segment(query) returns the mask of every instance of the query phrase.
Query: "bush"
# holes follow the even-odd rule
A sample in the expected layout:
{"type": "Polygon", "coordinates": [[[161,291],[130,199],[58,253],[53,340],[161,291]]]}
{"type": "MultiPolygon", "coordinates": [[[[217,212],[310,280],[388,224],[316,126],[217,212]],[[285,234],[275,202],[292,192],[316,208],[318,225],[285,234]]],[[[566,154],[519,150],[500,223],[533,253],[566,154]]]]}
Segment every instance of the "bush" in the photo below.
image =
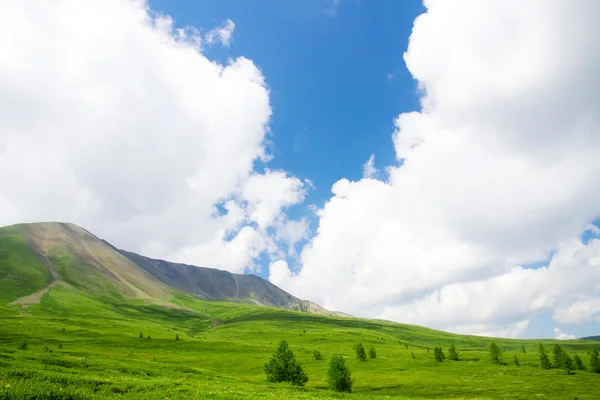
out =
{"type": "Polygon", "coordinates": [[[374,359],[376,358],[376,351],[373,345],[371,345],[368,350],[369,358],[374,359]]]}
{"type": "Polygon", "coordinates": [[[178,334],[177,332],[175,339],[177,341],[181,340],[180,339],[178,334]]]}
{"type": "Polygon", "coordinates": [[[322,360],[322,356],[319,350],[313,350],[313,356],[315,360],[322,360]]]}
{"type": "Polygon", "coordinates": [[[58,349],[63,349],[63,347],[62,343],[59,343],[58,345],[58,349]]]}
{"type": "Polygon", "coordinates": [[[356,358],[361,361],[365,361],[367,360],[367,356],[363,345],[361,344],[363,343],[357,343],[354,347],[354,349],[356,353],[356,358]]]}
{"type": "Polygon", "coordinates": [[[415,352],[411,351],[411,358],[413,358],[414,360],[415,356],[414,353],[415,352]]]}
{"type": "Polygon", "coordinates": [[[27,341],[23,341],[19,343],[17,347],[18,350],[27,350],[28,346],[28,342],[27,341]]]}
{"type": "Polygon", "coordinates": [[[265,364],[264,369],[267,376],[267,381],[275,383],[280,382],[287,382],[293,385],[302,386],[308,381],[308,378],[302,369],[301,363],[297,362],[293,353],[290,349],[286,341],[282,340],[278,346],[277,350],[271,358],[269,362],[265,364]]]}
{"type": "Polygon", "coordinates": [[[326,380],[329,387],[333,390],[339,392],[351,392],[353,381],[351,377],[351,373],[345,362],[344,358],[341,355],[333,354],[329,366],[327,380],[326,380]]]}
{"type": "Polygon", "coordinates": [[[501,350],[496,344],[495,342],[492,342],[489,347],[490,358],[493,363],[500,364],[502,363],[501,358],[502,351],[501,350]]]}
{"type": "Polygon", "coordinates": [[[448,356],[449,360],[459,361],[459,356],[457,351],[456,350],[455,345],[456,344],[452,343],[451,344],[448,351],[449,352],[448,356]]]}
{"type": "Polygon", "coordinates": [[[139,337],[139,338],[143,338],[144,336],[143,337],[143,332],[140,332],[139,337]]]}
{"type": "Polygon", "coordinates": [[[44,345],[43,350],[45,352],[52,353],[52,350],[46,345],[44,345]]]}
{"type": "Polygon", "coordinates": [[[514,359],[513,361],[515,366],[520,366],[519,360],[518,359],[516,355],[514,355],[514,359]]]}
{"type": "Polygon", "coordinates": [[[437,346],[435,347],[434,348],[434,359],[438,362],[442,362],[445,358],[445,354],[444,354],[441,346],[437,346]]]}

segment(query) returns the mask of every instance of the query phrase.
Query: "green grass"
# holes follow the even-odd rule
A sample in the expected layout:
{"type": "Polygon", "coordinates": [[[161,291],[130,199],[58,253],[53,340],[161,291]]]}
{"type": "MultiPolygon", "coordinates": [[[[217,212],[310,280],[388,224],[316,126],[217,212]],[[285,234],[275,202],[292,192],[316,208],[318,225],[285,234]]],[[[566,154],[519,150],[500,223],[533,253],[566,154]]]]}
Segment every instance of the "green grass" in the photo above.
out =
{"type": "MultiPolygon", "coordinates": [[[[499,339],[495,342],[504,350],[503,359],[510,365],[496,365],[490,362],[487,350],[491,338],[453,335],[420,327],[376,321],[327,317],[242,304],[200,301],[189,295],[179,294],[171,301],[182,309],[161,307],[144,300],[124,300],[94,297],[78,290],[59,285],[54,287],[42,297],[40,303],[20,311],[9,306],[0,307],[0,399],[302,399],[569,399],[590,400],[599,398],[600,376],[581,371],[570,375],[560,370],[543,371],[538,368],[537,341],[499,339]],[[310,378],[305,388],[266,383],[263,367],[281,339],[286,339],[310,378]],[[335,352],[345,356],[355,380],[353,394],[336,394],[326,388],[325,380],[329,356],[335,352]],[[456,344],[461,360],[436,363],[433,358],[433,345],[443,345],[445,352],[452,341],[456,344]],[[377,358],[362,362],[355,360],[353,345],[358,341],[376,348],[377,358]],[[312,353],[316,349],[322,353],[324,360],[315,360],[312,353]],[[18,344],[25,340],[29,343],[27,350],[17,350],[18,344]],[[512,366],[512,359],[516,353],[522,366],[512,366]],[[526,344],[527,354],[520,353],[521,344],[526,344]]],[[[589,341],[560,342],[569,353],[578,353],[587,364],[589,341]]],[[[548,351],[556,342],[544,339],[548,351]]]]}
{"type": "Polygon", "coordinates": [[[47,267],[38,260],[32,252],[30,248],[25,242],[22,235],[16,234],[0,234],[0,303],[8,303],[22,297],[33,293],[43,288],[51,282],[51,275],[47,267]]]}

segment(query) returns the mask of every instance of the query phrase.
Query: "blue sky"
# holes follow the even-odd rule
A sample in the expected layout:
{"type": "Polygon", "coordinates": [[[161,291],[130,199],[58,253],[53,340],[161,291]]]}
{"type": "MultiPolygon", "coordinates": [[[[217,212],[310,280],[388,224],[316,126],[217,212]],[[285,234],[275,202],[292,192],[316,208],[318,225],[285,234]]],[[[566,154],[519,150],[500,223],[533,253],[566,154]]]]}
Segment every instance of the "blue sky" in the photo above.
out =
{"type": "Polygon", "coordinates": [[[331,185],[343,177],[354,180],[362,178],[362,166],[374,153],[377,166],[387,166],[394,162],[395,156],[392,145],[393,120],[401,112],[417,110],[420,104],[415,81],[405,66],[402,55],[407,46],[414,19],[425,10],[420,1],[393,1],[363,2],[348,0],[338,3],[333,14],[331,1],[265,1],[249,2],[244,0],[194,1],[168,1],[152,0],[151,7],[173,17],[177,26],[213,27],[230,18],[237,24],[230,48],[218,46],[208,47],[206,51],[210,57],[225,62],[230,57],[244,56],[253,60],[263,72],[270,90],[273,115],[270,123],[273,145],[271,149],[274,159],[267,164],[269,168],[291,171],[300,178],[312,180],[314,187],[307,202],[320,205],[329,198],[331,185]]]}
{"type": "Polygon", "coordinates": [[[597,335],[600,321],[600,196],[597,187],[600,164],[600,87],[595,86],[600,65],[600,40],[595,36],[600,3],[595,0],[531,2],[493,0],[427,1],[359,0],[276,0],[132,1],[108,0],[100,2],[52,2],[38,10],[20,3],[0,11],[8,15],[0,29],[0,51],[13,61],[0,67],[0,103],[11,107],[0,123],[0,171],[0,225],[39,221],[62,221],[76,223],[119,247],[153,257],[231,271],[256,273],[298,297],[361,317],[381,318],[457,332],[513,337],[597,335]],[[373,156],[378,174],[364,174],[363,165],[373,156]]]}

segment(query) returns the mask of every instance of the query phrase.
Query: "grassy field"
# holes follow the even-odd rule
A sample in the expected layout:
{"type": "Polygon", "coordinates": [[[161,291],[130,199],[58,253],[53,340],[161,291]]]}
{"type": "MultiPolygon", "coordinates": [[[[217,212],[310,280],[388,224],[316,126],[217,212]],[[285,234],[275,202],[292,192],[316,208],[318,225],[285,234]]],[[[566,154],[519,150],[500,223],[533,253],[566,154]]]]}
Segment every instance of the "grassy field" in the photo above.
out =
{"type": "MultiPolygon", "coordinates": [[[[200,301],[188,295],[178,294],[171,300],[181,308],[159,306],[144,300],[119,300],[99,299],[66,285],[56,285],[43,295],[40,302],[27,308],[5,304],[0,309],[0,399],[272,399],[396,398],[401,399],[565,399],[594,400],[600,398],[600,376],[581,371],[568,375],[562,370],[541,370],[538,366],[537,341],[499,339],[495,342],[502,348],[507,366],[490,363],[487,347],[492,339],[478,337],[453,335],[420,327],[376,321],[327,317],[242,304],[200,301]],[[304,388],[266,383],[263,367],[281,339],[286,339],[310,378],[304,388]],[[334,352],[343,354],[347,359],[355,381],[353,394],[336,394],[326,388],[325,380],[329,356],[334,352]],[[434,362],[432,346],[441,345],[446,349],[453,341],[457,346],[462,361],[434,362]],[[356,342],[376,346],[377,358],[362,362],[355,359],[352,348],[356,342]],[[315,348],[323,354],[323,360],[314,360],[312,353],[315,348]],[[511,365],[514,354],[519,358],[520,366],[511,365]],[[16,349],[25,341],[29,344],[25,350],[16,349]],[[528,353],[520,352],[523,343],[528,353]]],[[[590,342],[570,341],[561,343],[570,354],[577,353],[588,363],[590,342]]],[[[549,351],[554,341],[544,340],[549,351]]]]}

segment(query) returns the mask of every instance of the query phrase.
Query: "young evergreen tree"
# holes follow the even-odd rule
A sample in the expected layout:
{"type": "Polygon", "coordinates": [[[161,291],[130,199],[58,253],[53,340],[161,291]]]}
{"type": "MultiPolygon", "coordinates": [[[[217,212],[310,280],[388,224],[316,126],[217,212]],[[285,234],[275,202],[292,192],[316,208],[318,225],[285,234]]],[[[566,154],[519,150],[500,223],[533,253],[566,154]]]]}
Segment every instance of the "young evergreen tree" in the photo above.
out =
{"type": "Polygon", "coordinates": [[[516,355],[514,355],[514,359],[513,361],[515,366],[520,366],[519,360],[518,359],[516,355]]]}
{"type": "Polygon", "coordinates": [[[415,356],[413,351],[411,351],[411,358],[415,359],[415,356]]]}
{"type": "Polygon", "coordinates": [[[459,360],[459,356],[454,343],[451,343],[451,344],[448,351],[448,359],[451,360],[457,361],[459,360]]]}
{"type": "Polygon", "coordinates": [[[490,358],[493,363],[500,364],[502,363],[501,356],[502,352],[500,348],[497,346],[495,342],[492,342],[489,347],[490,358]]]}
{"type": "Polygon", "coordinates": [[[522,353],[526,353],[526,350],[524,344],[522,344],[522,353]]]}
{"type": "Polygon", "coordinates": [[[140,338],[144,338],[143,332],[140,332],[139,337],[140,338]]]}
{"type": "Polygon", "coordinates": [[[344,358],[341,355],[333,354],[329,366],[327,379],[326,381],[330,389],[339,392],[351,392],[353,381],[351,377],[351,373],[345,362],[344,358]]]}
{"type": "Polygon", "coordinates": [[[553,368],[552,367],[552,365],[550,361],[546,351],[542,344],[540,342],[539,349],[540,368],[545,370],[553,368]]]}
{"type": "Polygon", "coordinates": [[[575,367],[575,369],[580,370],[586,370],[586,368],[581,358],[576,354],[575,354],[573,358],[575,367]]]}
{"type": "Polygon", "coordinates": [[[441,346],[438,346],[434,347],[434,358],[437,362],[441,362],[445,359],[445,355],[441,346]]]}
{"type": "Polygon", "coordinates": [[[368,352],[369,358],[374,359],[377,357],[376,352],[376,351],[373,345],[372,344],[369,348],[368,352]]]}
{"type": "Polygon", "coordinates": [[[363,343],[357,343],[354,347],[354,349],[356,353],[356,358],[361,361],[365,361],[367,360],[367,356],[363,345],[361,344],[363,343]]]}
{"type": "Polygon", "coordinates": [[[594,373],[600,373],[600,361],[597,348],[595,346],[591,349],[590,354],[590,367],[589,372],[594,373]]]}
{"type": "Polygon", "coordinates": [[[63,347],[62,343],[59,343],[58,345],[58,349],[63,349],[63,347]]]}
{"type": "Polygon", "coordinates": [[[563,351],[560,345],[556,344],[553,349],[553,367],[559,369],[559,368],[563,368],[563,351]]]}
{"type": "Polygon", "coordinates": [[[322,360],[322,356],[319,350],[313,350],[313,356],[315,360],[322,360]]]}
{"type": "Polygon", "coordinates": [[[175,340],[178,341],[180,340],[178,333],[176,333],[176,335],[175,340]]]}
{"type": "Polygon", "coordinates": [[[293,353],[290,349],[286,341],[282,340],[278,346],[277,350],[271,358],[269,362],[265,364],[264,369],[267,381],[275,383],[280,382],[287,382],[293,385],[302,386],[309,380],[305,372],[302,370],[301,363],[297,362],[293,353]]]}
{"type": "Polygon", "coordinates": [[[561,368],[565,370],[567,374],[571,374],[571,371],[575,369],[575,366],[571,357],[563,350],[561,357],[561,368]]]}

